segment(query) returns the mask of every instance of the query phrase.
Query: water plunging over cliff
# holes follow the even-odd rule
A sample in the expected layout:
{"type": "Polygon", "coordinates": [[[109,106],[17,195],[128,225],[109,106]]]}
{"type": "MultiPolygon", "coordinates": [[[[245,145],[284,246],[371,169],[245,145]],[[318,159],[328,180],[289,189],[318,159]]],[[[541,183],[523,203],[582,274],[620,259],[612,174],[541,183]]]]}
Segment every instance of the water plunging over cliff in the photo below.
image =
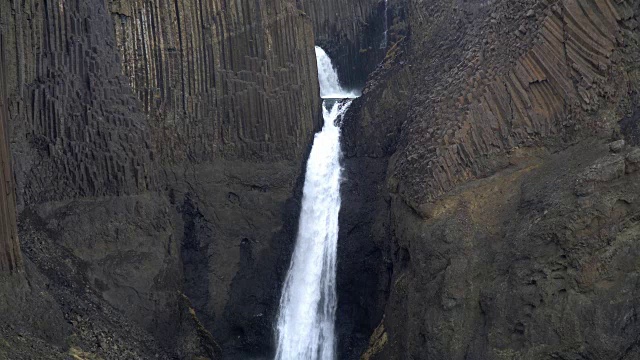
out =
{"type": "MultiPolygon", "coordinates": [[[[355,98],[360,96],[359,91],[346,91],[340,84],[337,73],[330,58],[322,48],[316,46],[315,49],[318,67],[318,75],[320,87],[320,94],[322,99],[336,99],[355,98]]],[[[326,117],[325,119],[325,125],[326,123],[326,117]]]]}
{"type": "Polygon", "coordinates": [[[384,28],[383,39],[380,46],[380,49],[386,49],[388,45],[388,0],[384,0],[384,19],[383,17],[384,28]]]}
{"type": "MultiPolygon", "coordinates": [[[[338,123],[351,103],[332,100],[326,100],[323,105],[324,126],[321,132],[316,134],[307,165],[304,184],[302,206],[296,243],[289,270],[285,282],[281,299],[277,327],[277,345],[276,360],[335,360],[335,338],[334,327],[337,302],[336,289],[336,269],[338,230],[338,218],[340,207],[340,179],[341,175],[340,158],[340,129],[338,123]]],[[[339,84],[337,74],[327,54],[321,48],[316,47],[321,93],[322,98],[335,99],[351,98],[358,96],[353,92],[345,91],[339,84]]]]}

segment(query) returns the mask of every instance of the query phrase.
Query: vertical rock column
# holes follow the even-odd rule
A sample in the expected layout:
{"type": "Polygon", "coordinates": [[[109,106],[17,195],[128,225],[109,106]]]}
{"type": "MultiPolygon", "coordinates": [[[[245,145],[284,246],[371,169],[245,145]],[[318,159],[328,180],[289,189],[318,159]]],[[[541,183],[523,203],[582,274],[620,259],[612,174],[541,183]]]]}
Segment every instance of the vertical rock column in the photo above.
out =
{"type": "Polygon", "coordinates": [[[18,209],[47,202],[81,198],[137,194],[153,188],[153,152],[150,133],[145,115],[122,73],[115,46],[115,35],[110,14],[104,0],[59,1],[27,0],[29,1],[0,1],[0,22],[4,23],[6,84],[10,118],[8,122],[11,139],[18,209]]]}
{"type": "Polygon", "coordinates": [[[200,1],[128,1],[114,0],[110,7],[115,27],[116,43],[122,62],[122,70],[149,115],[159,157],[164,163],[207,162],[222,158],[261,161],[300,159],[306,150],[310,136],[320,125],[320,107],[311,21],[289,0],[265,1],[243,0],[230,2],[216,0],[200,1]]]}
{"type": "Polygon", "coordinates": [[[0,167],[1,171],[0,192],[0,273],[13,272],[20,268],[21,264],[21,259],[17,235],[15,196],[13,180],[13,175],[11,169],[9,147],[9,140],[7,128],[8,117],[7,98],[5,75],[4,41],[2,34],[0,32],[0,167]]]}

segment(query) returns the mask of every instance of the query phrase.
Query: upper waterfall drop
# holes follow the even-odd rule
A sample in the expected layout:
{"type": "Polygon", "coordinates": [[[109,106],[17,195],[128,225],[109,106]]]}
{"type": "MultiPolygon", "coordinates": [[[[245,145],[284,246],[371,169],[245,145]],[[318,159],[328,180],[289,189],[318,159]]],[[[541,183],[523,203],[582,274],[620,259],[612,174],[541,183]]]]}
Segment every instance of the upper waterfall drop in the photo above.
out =
{"type": "MultiPolygon", "coordinates": [[[[336,359],[335,320],[337,303],[336,284],[337,250],[339,224],[341,167],[340,130],[340,121],[350,105],[351,101],[326,100],[323,105],[324,125],[322,131],[316,134],[306,167],[302,204],[295,247],[281,296],[277,325],[277,340],[276,360],[332,360],[336,359]]],[[[337,74],[329,58],[322,48],[316,47],[321,94],[324,99],[341,99],[358,97],[356,92],[344,90],[339,83],[337,74]]]]}
{"type": "Polygon", "coordinates": [[[386,49],[388,46],[388,0],[384,0],[384,15],[383,19],[384,29],[383,37],[382,41],[380,45],[380,49],[386,49]]]}
{"type": "Polygon", "coordinates": [[[359,91],[349,91],[344,89],[340,84],[337,72],[334,67],[330,58],[324,50],[320,47],[316,45],[315,49],[318,69],[318,76],[320,87],[320,94],[322,99],[337,99],[356,98],[360,96],[359,91]]]}

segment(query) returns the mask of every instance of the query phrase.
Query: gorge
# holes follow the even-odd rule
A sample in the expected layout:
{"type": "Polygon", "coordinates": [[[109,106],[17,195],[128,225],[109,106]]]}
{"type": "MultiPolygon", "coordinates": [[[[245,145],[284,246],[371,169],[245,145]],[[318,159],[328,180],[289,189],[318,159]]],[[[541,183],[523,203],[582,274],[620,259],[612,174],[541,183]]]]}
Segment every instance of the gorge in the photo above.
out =
{"type": "Polygon", "coordinates": [[[0,359],[250,359],[301,358],[290,341],[331,347],[318,358],[353,359],[513,360],[518,359],[639,360],[640,195],[640,2],[633,0],[63,0],[0,0],[0,156],[3,178],[0,189],[0,359]],[[318,239],[329,239],[318,252],[304,249],[318,239]],[[318,61],[323,56],[334,61],[335,73],[318,61]],[[350,97],[350,102],[322,101],[323,97],[350,97]],[[320,209],[325,224],[308,215],[320,209]],[[303,322],[319,324],[301,332],[303,322]],[[307,270],[310,280],[296,279],[307,270]]]}

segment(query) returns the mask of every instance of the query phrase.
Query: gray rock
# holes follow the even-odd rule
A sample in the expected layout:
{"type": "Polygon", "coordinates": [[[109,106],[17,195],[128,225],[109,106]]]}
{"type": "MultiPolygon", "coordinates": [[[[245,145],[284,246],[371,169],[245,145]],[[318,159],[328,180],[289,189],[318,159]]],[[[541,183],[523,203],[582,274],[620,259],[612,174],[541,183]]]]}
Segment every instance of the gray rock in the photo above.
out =
{"type": "Polygon", "coordinates": [[[625,141],[623,140],[618,140],[609,144],[610,151],[614,152],[615,153],[619,153],[624,150],[625,145],[625,141]]]}
{"type": "Polygon", "coordinates": [[[628,173],[632,173],[638,171],[640,168],[640,149],[636,148],[635,148],[628,153],[625,158],[626,162],[626,172],[628,173]]]}

